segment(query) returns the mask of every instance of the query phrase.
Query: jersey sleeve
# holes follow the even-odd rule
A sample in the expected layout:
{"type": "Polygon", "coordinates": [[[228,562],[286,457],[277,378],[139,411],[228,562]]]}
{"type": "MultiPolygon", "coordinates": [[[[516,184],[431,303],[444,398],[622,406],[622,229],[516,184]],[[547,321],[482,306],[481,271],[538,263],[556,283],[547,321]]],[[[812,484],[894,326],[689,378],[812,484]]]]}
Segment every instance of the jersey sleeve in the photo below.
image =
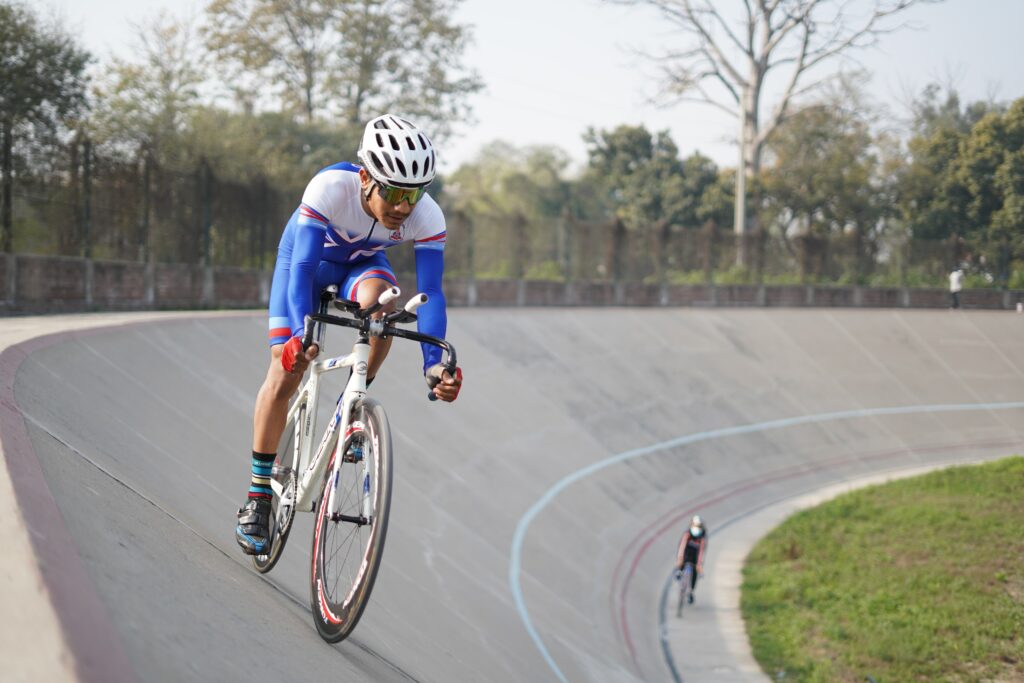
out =
{"type": "Polygon", "coordinates": [[[298,226],[303,227],[314,227],[326,232],[333,212],[329,191],[332,179],[331,173],[319,173],[309,182],[304,192],[299,210],[298,226]]]}
{"type": "Polygon", "coordinates": [[[300,218],[296,230],[289,276],[287,300],[288,298],[289,320],[293,336],[301,336],[304,331],[304,320],[306,315],[314,312],[313,293],[313,282],[323,254],[326,227],[319,227],[311,223],[303,224],[300,209],[300,218]]]}
{"type": "Polygon", "coordinates": [[[298,212],[288,287],[289,322],[293,336],[300,336],[304,331],[304,319],[306,315],[314,312],[313,284],[316,273],[323,256],[325,238],[333,208],[330,202],[331,174],[319,173],[309,182],[305,190],[298,212]]]}
{"type": "MultiPolygon", "coordinates": [[[[423,333],[443,338],[446,331],[446,304],[442,287],[444,264],[444,251],[446,243],[446,224],[443,212],[428,194],[417,206],[415,215],[416,225],[413,235],[418,290],[428,295],[428,302],[418,309],[418,330],[423,333]]],[[[421,343],[424,359],[424,371],[431,366],[440,362],[442,351],[438,347],[421,343]]]]}
{"type": "MultiPolygon", "coordinates": [[[[415,257],[418,290],[428,295],[428,301],[417,310],[418,317],[417,326],[421,333],[444,338],[446,331],[446,303],[442,287],[444,264],[443,248],[415,248],[415,257]]],[[[421,343],[424,361],[424,370],[440,362],[442,353],[440,348],[426,343],[421,343]]]]}

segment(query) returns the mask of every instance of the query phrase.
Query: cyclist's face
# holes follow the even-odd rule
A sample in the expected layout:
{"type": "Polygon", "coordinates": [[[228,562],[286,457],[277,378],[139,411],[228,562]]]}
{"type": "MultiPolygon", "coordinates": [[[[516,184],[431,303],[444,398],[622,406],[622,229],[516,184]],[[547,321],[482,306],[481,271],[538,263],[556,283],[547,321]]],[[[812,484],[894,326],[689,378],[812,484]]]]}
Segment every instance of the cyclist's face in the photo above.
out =
{"type": "Polygon", "coordinates": [[[364,198],[368,189],[371,195],[365,199],[370,214],[389,230],[398,230],[414,209],[405,199],[396,205],[390,204],[384,200],[379,188],[365,170],[360,170],[360,178],[362,185],[364,198]]]}

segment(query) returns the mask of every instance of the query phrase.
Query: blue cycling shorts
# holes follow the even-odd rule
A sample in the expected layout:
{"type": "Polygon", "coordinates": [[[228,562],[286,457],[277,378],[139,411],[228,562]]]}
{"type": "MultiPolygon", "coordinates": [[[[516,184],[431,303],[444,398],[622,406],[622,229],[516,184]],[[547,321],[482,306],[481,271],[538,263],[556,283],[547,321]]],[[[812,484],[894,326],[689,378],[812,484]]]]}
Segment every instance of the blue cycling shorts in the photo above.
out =
{"type": "MultiPolygon", "coordinates": [[[[354,263],[350,262],[341,263],[329,261],[321,261],[313,281],[313,302],[318,302],[320,293],[330,284],[339,284],[339,296],[356,301],[360,282],[369,279],[382,279],[397,286],[397,279],[384,253],[378,252],[372,256],[354,263]]],[[[285,343],[292,335],[289,312],[288,289],[290,274],[290,258],[280,251],[272,280],[269,308],[269,342],[271,346],[285,343]]]]}

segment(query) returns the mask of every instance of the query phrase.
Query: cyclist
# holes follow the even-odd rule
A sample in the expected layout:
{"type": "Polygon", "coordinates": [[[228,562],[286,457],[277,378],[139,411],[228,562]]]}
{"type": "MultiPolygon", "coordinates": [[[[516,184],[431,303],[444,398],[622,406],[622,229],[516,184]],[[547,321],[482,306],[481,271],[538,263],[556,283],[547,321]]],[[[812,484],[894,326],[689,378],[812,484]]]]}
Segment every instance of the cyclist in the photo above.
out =
{"type": "Polygon", "coordinates": [[[693,515],[689,527],[684,534],[679,544],[676,562],[676,579],[682,579],[682,571],[686,563],[694,564],[695,570],[691,574],[691,588],[687,602],[693,604],[695,587],[698,579],[698,575],[703,576],[703,562],[707,547],[707,535],[703,521],[699,515],[693,515]]]}
{"type": "MultiPolygon", "coordinates": [[[[289,401],[297,389],[307,368],[320,351],[316,345],[302,351],[304,316],[315,311],[320,292],[329,284],[338,284],[340,296],[357,301],[365,308],[376,302],[382,292],[398,283],[384,250],[404,242],[413,241],[418,289],[428,295],[429,301],[417,310],[419,331],[444,338],[446,327],[446,304],[441,287],[446,231],[444,212],[425,191],[436,174],[435,150],[427,135],[409,121],[388,113],[367,122],[357,155],[361,165],[342,162],[320,170],[307,185],[300,204],[285,227],[280,243],[272,282],[269,309],[270,364],[255,404],[251,480],[246,504],[238,511],[236,540],[247,555],[268,553],[272,494],[270,479],[276,449],[285,426],[289,401]]],[[[422,343],[425,379],[438,399],[449,402],[456,400],[463,380],[460,368],[453,376],[440,365],[441,349],[422,343]]],[[[372,382],[389,350],[391,339],[372,338],[366,380],[372,382]]],[[[394,311],[393,303],[376,315],[394,311]]]]}

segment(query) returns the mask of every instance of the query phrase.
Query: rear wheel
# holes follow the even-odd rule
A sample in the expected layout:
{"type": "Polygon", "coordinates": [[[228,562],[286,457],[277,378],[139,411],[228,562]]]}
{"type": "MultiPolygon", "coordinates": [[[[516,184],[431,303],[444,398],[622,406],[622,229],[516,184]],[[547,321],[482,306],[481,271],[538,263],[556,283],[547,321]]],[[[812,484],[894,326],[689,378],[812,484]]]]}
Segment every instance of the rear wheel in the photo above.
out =
{"type": "Polygon", "coordinates": [[[295,496],[297,484],[297,478],[295,470],[295,460],[297,432],[296,425],[302,425],[306,409],[305,405],[297,412],[297,419],[287,424],[277,451],[277,457],[273,463],[272,484],[274,495],[271,503],[272,513],[270,553],[253,556],[252,560],[255,569],[261,573],[269,572],[276,564],[279,559],[288,539],[295,513],[295,496]]]}
{"type": "Polygon", "coordinates": [[[328,464],[318,502],[313,540],[311,571],[311,598],[314,621],[322,638],[330,643],[345,639],[353,631],[369,599],[381,560],[387,530],[392,480],[392,456],[390,430],[383,406],[371,399],[364,399],[353,406],[350,424],[328,464]],[[332,477],[334,459],[342,458],[336,481],[332,477]],[[333,488],[336,513],[332,514],[330,503],[333,488]]]}

